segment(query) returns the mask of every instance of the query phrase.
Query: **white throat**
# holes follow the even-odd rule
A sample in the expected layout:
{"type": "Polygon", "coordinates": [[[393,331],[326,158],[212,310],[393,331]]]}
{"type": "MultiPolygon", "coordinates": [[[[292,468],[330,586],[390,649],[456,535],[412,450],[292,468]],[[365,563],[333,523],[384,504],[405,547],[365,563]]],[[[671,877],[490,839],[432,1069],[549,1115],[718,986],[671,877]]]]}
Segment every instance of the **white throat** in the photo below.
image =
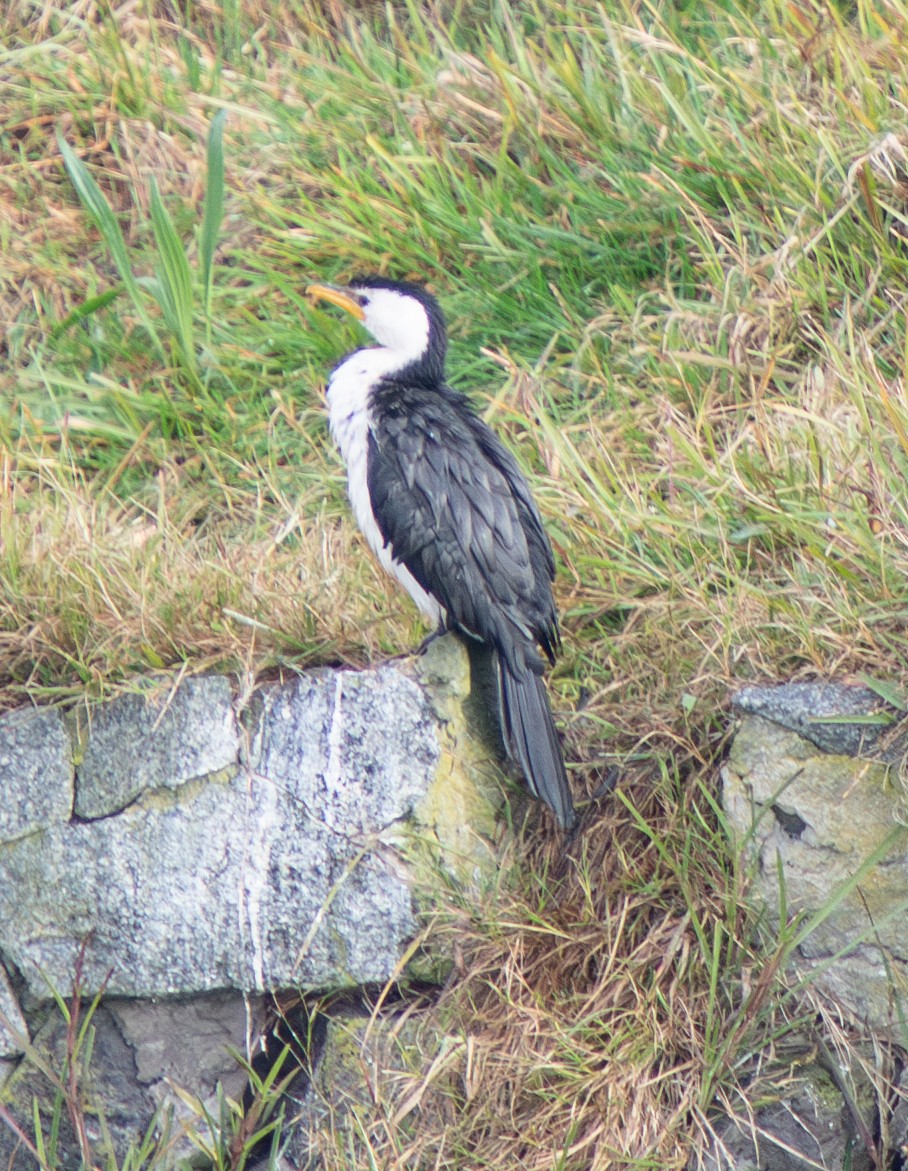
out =
{"type": "Polygon", "coordinates": [[[362,430],[363,441],[370,422],[368,415],[370,393],[382,378],[393,374],[408,364],[410,359],[389,348],[380,346],[360,349],[348,356],[331,374],[326,391],[330,428],[345,460],[349,463],[349,436],[362,430]]]}

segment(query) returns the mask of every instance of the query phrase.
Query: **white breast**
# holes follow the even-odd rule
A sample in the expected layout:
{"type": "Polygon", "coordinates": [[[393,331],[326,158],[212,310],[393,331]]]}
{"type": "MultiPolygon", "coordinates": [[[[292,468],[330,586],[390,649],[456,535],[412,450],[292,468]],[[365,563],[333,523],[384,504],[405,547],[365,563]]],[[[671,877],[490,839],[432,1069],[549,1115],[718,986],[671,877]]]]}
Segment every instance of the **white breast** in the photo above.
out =
{"type": "Polygon", "coordinates": [[[394,559],[382,536],[371,506],[367,482],[367,452],[369,427],[369,393],[379,378],[397,368],[400,363],[399,355],[380,347],[357,351],[334,371],[329,382],[326,396],[329,407],[329,427],[347,466],[349,497],[358,526],[384,569],[401,583],[424,615],[433,625],[438,625],[443,611],[437,601],[423,589],[404,565],[394,559]]]}

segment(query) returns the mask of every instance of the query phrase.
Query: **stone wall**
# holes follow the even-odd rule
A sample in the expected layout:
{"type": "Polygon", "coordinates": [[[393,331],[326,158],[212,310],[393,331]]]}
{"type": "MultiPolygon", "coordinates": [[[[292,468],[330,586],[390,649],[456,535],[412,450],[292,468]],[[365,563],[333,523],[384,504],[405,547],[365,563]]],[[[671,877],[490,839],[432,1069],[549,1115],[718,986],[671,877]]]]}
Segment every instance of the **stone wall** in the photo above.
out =
{"type": "MultiPolygon", "coordinates": [[[[435,641],[424,656],[365,671],[318,670],[262,687],[241,701],[223,676],[139,684],[131,694],[79,711],[27,709],[0,716],[0,1077],[8,1079],[2,1095],[29,1130],[32,1096],[42,1088],[37,1064],[62,1069],[66,1029],[52,997],[71,995],[77,976],[84,1004],[97,995],[95,1085],[117,1150],[141,1133],[162,1102],[187,1115],[174,1085],[211,1104],[217,1081],[240,1093],[244,1077],[229,1049],[253,1056],[268,991],[287,989],[310,991],[381,985],[408,972],[423,976],[439,963],[430,946],[413,946],[421,929],[414,891],[435,866],[462,883],[475,883],[494,862],[488,845],[501,792],[495,771],[496,748],[472,714],[468,654],[455,638],[435,641]]],[[[0,1163],[10,1156],[12,1132],[0,1126],[0,1163]]]]}
{"type": "MultiPolygon", "coordinates": [[[[193,1151],[187,1136],[216,1105],[218,1087],[240,1101],[248,1078],[233,1054],[257,1061],[268,1036],[288,1021],[305,1020],[313,995],[335,995],[309,1040],[323,1055],[313,1078],[297,1081],[294,1109],[303,1122],[289,1138],[292,1167],[316,1163],[321,1128],[340,1124],[363,1090],[357,1073],[393,1045],[401,1068],[427,1045],[414,1018],[404,1030],[365,1019],[358,991],[404,979],[424,990],[446,964],[423,925],[416,894],[433,882],[479,885],[496,865],[490,843],[501,796],[497,741],[489,724],[495,698],[484,688],[482,662],[470,665],[464,646],[451,637],[435,641],[424,656],[361,671],[319,669],[239,695],[226,677],[141,682],[112,702],[71,710],[29,709],[0,716],[0,1102],[28,1135],[36,1096],[49,1125],[55,1076],[72,1060],[73,1035],[55,998],[78,996],[92,1015],[94,1058],[81,1072],[88,1140],[100,1156],[109,1144],[119,1156],[153,1123],[173,1164],[193,1151]]],[[[866,689],[805,685],[743,690],[734,700],[740,722],[723,775],[724,811],[773,951],[775,932],[795,931],[794,970],[854,1020],[903,1046],[908,964],[908,831],[901,774],[908,741],[903,716],[866,689]]],[[[779,1084],[789,1087],[776,1104],[761,1082],[760,1133],[785,1166],[842,1165],[856,1133],[873,1132],[881,1116],[871,1100],[855,1114],[856,1093],[838,1086],[835,1063],[816,1067],[815,1042],[807,1036],[779,1084]]],[[[749,1168],[757,1156],[750,1129],[732,1121],[718,1124],[717,1153],[709,1168],[749,1168]]],[[[8,1125],[0,1125],[0,1163],[22,1170],[36,1165],[8,1125]]],[[[77,1139],[64,1114],[60,1142],[77,1151],[77,1139]]],[[[437,1037],[439,1053],[457,1050],[458,1038],[437,1037]]],[[[894,1109],[889,1129],[905,1128],[894,1109]]]]}
{"type": "Polygon", "coordinates": [[[845,1171],[871,1171],[874,1167],[903,1168],[908,1150],[908,1032],[908,932],[908,830],[903,773],[908,741],[904,714],[867,688],[824,684],[790,684],[741,690],[732,700],[740,721],[722,774],[724,811],[746,878],[748,899],[758,914],[771,965],[782,943],[790,960],[782,977],[802,990],[792,1007],[810,1002],[815,1010],[753,1062],[752,1079],[741,1091],[749,1106],[714,1122],[715,1145],[696,1166],[696,1171],[804,1171],[819,1167],[845,1171]]]}

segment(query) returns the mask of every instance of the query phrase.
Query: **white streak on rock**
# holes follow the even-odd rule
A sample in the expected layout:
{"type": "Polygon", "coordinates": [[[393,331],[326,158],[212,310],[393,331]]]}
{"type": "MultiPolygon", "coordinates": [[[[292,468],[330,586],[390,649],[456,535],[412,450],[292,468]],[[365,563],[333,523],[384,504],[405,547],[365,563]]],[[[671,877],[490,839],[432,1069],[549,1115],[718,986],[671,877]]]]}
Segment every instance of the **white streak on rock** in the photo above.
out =
{"type": "Polygon", "coordinates": [[[339,672],[335,680],[334,703],[328,737],[328,758],[324,775],[324,781],[329,799],[340,789],[343,778],[342,746],[344,725],[343,710],[343,690],[344,672],[339,672]]]}
{"type": "Polygon", "coordinates": [[[255,989],[265,991],[270,985],[266,981],[265,960],[269,950],[265,918],[265,900],[271,886],[270,870],[272,845],[279,841],[282,827],[282,817],[276,785],[267,777],[251,769],[247,771],[244,845],[239,912],[239,928],[241,939],[249,949],[255,989]]]}

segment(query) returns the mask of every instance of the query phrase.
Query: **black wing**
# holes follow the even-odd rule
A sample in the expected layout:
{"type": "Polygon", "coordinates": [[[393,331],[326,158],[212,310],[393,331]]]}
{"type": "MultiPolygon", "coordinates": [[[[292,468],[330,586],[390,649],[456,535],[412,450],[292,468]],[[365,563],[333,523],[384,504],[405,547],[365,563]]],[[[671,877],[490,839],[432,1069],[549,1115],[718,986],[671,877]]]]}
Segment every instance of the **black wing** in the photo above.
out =
{"type": "Polygon", "coordinates": [[[542,668],[534,643],[538,643],[552,661],[559,641],[551,584],[555,562],[537,510],[518,464],[460,395],[445,386],[431,390],[388,382],[373,393],[367,473],[371,502],[378,526],[393,555],[446,610],[449,622],[497,648],[514,671],[542,668]]]}

